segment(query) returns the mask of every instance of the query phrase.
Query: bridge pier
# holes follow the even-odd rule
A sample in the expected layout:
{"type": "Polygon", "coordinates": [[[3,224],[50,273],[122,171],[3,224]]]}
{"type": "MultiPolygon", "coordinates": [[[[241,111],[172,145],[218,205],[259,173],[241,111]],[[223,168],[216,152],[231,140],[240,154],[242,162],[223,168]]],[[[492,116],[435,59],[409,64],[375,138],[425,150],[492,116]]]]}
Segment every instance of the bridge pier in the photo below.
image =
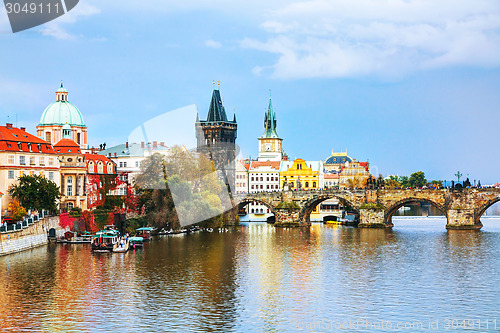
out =
{"type": "Polygon", "coordinates": [[[392,223],[386,223],[385,218],[385,214],[383,209],[359,209],[360,217],[360,222],[358,225],[359,228],[382,228],[393,227],[392,223]]]}
{"type": "MultiPolygon", "coordinates": [[[[275,222],[274,227],[298,227],[303,226],[308,224],[301,223],[299,214],[300,210],[297,208],[275,208],[275,222]]],[[[310,226],[310,221],[309,224],[310,226]]]]}
{"type": "Polygon", "coordinates": [[[479,219],[479,217],[476,221],[474,209],[465,209],[459,208],[461,209],[449,209],[447,212],[447,222],[446,229],[461,229],[463,230],[478,229],[482,228],[482,224],[479,219]]]}

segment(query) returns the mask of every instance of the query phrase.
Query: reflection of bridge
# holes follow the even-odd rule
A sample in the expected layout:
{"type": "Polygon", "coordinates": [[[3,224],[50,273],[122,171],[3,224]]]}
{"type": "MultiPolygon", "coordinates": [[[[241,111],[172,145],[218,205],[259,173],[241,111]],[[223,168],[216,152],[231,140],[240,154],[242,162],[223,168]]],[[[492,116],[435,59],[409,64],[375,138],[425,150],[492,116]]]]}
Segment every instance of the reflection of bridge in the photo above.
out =
{"type": "Polygon", "coordinates": [[[410,202],[427,202],[440,209],[447,218],[447,229],[478,229],[482,227],[480,218],[487,208],[500,200],[500,189],[443,189],[439,190],[425,189],[397,190],[353,190],[298,191],[266,192],[235,194],[233,198],[240,208],[251,202],[258,202],[266,206],[275,214],[277,226],[310,225],[310,213],[321,202],[328,199],[335,198],[343,202],[345,206],[350,207],[360,213],[360,220],[359,227],[392,227],[392,216],[397,209],[410,202]]]}

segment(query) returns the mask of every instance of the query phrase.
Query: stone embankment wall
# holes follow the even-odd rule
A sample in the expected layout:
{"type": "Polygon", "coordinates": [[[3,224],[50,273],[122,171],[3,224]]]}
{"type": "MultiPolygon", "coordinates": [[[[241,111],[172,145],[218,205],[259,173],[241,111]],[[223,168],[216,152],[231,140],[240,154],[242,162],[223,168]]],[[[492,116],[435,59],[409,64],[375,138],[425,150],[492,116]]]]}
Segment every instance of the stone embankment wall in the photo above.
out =
{"type": "Polygon", "coordinates": [[[37,247],[48,243],[48,237],[47,233],[49,229],[54,228],[56,229],[56,234],[58,237],[63,235],[65,231],[59,225],[59,219],[58,215],[53,217],[46,217],[36,222],[32,225],[22,230],[9,232],[0,234],[0,256],[15,253],[37,247]]]}

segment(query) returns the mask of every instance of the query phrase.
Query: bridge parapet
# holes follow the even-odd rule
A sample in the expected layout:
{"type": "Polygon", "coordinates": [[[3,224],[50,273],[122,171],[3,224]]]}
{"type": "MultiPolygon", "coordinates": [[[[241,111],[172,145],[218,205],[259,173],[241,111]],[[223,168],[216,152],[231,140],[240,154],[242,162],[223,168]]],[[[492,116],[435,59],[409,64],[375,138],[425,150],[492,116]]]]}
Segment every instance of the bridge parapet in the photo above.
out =
{"type": "Polygon", "coordinates": [[[447,228],[454,229],[476,229],[481,227],[480,217],[488,207],[500,200],[500,189],[472,189],[420,189],[392,190],[388,189],[368,190],[344,190],[346,189],[307,191],[285,191],[246,193],[233,195],[236,204],[241,206],[253,201],[259,202],[267,206],[275,215],[277,225],[310,225],[310,212],[322,201],[332,198],[336,198],[360,213],[360,227],[392,227],[392,215],[402,206],[410,202],[427,202],[441,210],[448,220],[447,228]]]}

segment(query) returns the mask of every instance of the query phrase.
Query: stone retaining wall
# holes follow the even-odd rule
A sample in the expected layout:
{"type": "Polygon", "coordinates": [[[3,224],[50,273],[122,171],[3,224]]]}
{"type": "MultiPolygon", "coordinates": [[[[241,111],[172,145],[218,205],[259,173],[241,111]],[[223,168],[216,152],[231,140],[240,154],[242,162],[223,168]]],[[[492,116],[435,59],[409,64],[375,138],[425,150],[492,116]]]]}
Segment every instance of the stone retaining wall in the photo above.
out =
{"type": "Polygon", "coordinates": [[[58,215],[53,217],[46,217],[36,222],[32,225],[22,230],[9,232],[0,234],[0,256],[19,252],[47,244],[48,240],[47,233],[49,229],[54,228],[56,229],[56,234],[58,237],[63,235],[65,231],[59,225],[59,219],[58,215]]]}

